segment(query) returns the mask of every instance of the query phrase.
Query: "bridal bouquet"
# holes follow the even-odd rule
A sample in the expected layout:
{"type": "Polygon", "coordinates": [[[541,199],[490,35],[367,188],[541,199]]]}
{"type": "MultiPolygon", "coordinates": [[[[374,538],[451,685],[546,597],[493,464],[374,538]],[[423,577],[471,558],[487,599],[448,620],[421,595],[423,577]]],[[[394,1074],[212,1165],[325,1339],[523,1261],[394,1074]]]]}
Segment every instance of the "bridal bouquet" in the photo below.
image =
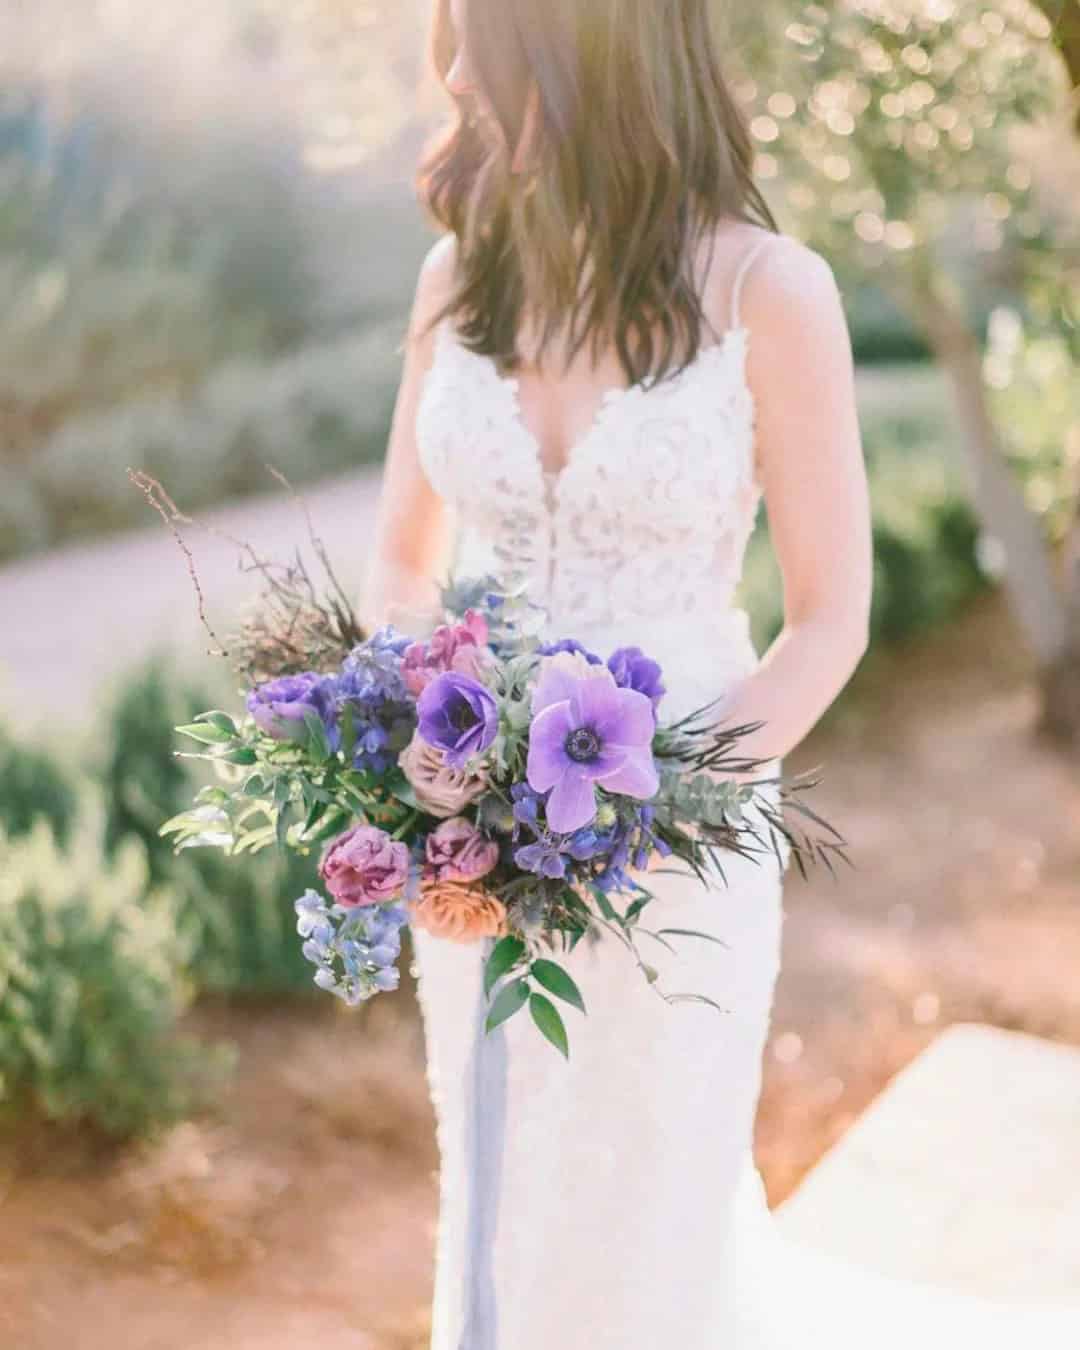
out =
{"type": "MultiPolygon", "coordinates": [[[[647,927],[649,865],[669,858],[701,877],[723,876],[723,855],[777,849],[777,833],[787,838],[796,861],[840,851],[841,837],[799,801],[794,805],[826,830],[818,839],[795,833],[761,784],[726,780],[722,773],[751,771],[757,762],[737,756],[738,740],[761,723],[722,730],[709,715],[712,704],[676,721],[665,721],[663,669],[636,645],[596,654],[571,637],[545,644],[535,635],[534,606],[485,579],[444,590],[445,620],[425,639],[383,627],[328,660],[334,646],[315,623],[307,642],[291,641],[274,674],[251,682],[242,716],[210,710],[180,729],[218,769],[218,781],[201,788],[192,808],[161,827],[181,847],[209,844],[238,855],[274,844],[319,854],[323,893],[311,889],[295,902],[299,933],[317,984],[351,1005],[398,987],[402,931],[406,924],[451,942],[494,941],[485,969],[489,1030],[527,1006],[538,1028],[565,1055],[567,1028],[553,998],[585,1011],[580,991],[558,958],[590,933],[622,941],[650,984],[658,977],[640,954],[639,939],[707,938],[691,930],[647,927]],[[753,800],[768,827],[768,842],[746,816],[753,800]],[[300,668],[306,652],[316,653],[312,668],[300,668]]],[[[711,1002],[702,995],[662,993],[665,999],[711,1002]]]]}

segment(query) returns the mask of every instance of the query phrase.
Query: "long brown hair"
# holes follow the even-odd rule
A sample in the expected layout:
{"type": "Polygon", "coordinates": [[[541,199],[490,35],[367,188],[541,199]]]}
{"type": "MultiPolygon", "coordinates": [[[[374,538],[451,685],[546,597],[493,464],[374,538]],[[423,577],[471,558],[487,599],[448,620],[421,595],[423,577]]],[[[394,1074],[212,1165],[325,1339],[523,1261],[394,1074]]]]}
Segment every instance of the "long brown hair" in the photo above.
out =
{"type": "MultiPolygon", "coordinates": [[[[464,345],[512,370],[520,363],[516,339],[526,310],[535,325],[542,353],[559,333],[566,333],[568,364],[588,341],[594,361],[606,342],[612,344],[630,383],[662,379],[696,358],[707,323],[694,277],[695,260],[722,218],[778,227],[752,176],[753,147],[745,121],[721,71],[712,0],[466,0],[464,41],[470,68],[502,135],[475,117],[468,101],[456,99],[453,121],[424,157],[418,180],[420,197],[438,223],[458,238],[454,289],[439,318],[451,315],[464,345]],[[527,173],[514,173],[511,159],[525,127],[530,90],[536,116],[527,173]]],[[[447,0],[437,0],[431,34],[435,70],[444,81],[457,55],[458,41],[447,0]]]]}

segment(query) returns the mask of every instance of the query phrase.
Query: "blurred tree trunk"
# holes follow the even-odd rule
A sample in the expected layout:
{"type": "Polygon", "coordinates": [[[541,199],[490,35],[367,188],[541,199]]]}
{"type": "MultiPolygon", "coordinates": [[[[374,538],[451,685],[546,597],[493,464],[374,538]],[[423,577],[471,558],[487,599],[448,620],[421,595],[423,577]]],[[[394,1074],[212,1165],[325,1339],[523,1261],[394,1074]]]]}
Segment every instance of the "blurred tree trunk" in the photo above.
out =
{"type": "MultiPolygon", "coordinates": [[[[1065,547],[1065,613],[1066,631],[1062,654],[1057,662],[1049,668],[1045,685],[1044,729],[1055,738],[1080,743],[1080,464],[1074,468],[1074,515],[1065,547]]],[[[1072,85],[1075,100],[1073,126],[1080,138],[1080,0],[1035,0],[1050,21],[1072,85]]]]}
{"type": "Polygon", "coordinates": [[[1065,558],[1066,634],[1061,657],[1048,669],[1044,682],[1044,699],[1042,729],[1055,740],[1080,746],[1080,498],[1078,498],[1072,525],[1065,546],[1065,558]]]}
{"type": "Polygon", "coordinates": [[[1073,529],[1068,584],[1064,592],[1057,581],[1052,558],[1037,517],[1028,508],[1021,489],[1008,465],[986,398],[980,345],[966,318],[928,280],[900,298],[925,333],[952,385],[973,499],[977,513],[987,531],[1001,543],[1005,554],[1004,585],[1015,615],[1035,655],[1040,674],[1043,698],[1041,728],[1063,743],[1080,743],[1080,518],[1073,529]]]}
{"type": "MultiPolygon", "coordinates": [[[[1080,91],[1080,0],[1034,0],[1052,24],[1055,42],[1062,54],[1074,91],[1080,91]]],[[[1075,108],[1074,126],[1080,134],[1080,101],[1075,108]]]]}

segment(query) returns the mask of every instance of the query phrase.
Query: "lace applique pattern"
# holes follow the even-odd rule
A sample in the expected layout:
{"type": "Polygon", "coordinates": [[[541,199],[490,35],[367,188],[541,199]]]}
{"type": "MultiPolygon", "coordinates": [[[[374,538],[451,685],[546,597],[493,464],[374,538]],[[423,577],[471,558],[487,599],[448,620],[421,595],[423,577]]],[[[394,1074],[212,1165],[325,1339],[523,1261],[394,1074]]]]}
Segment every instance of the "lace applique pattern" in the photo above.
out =
{"type": "Polygon", "coordinates": [[[676,377],[655,385],[613,389],[604,395],[593,422],[550,485],[543,469],[540,446],[520,416],[517,379],[501,375],[493,361],[462,346],[445,319],[439,326],[418,409],[417,434],[421,463],[435,490],[457,511],[461,529],[477,535],[507,574],[526,575],[534,599],[577,625],[607,625],[618,619],[672,619],[730,605],[762,493],[755,466],[753,398],[745,377],[747,328],[734,324],[676,377]]]}

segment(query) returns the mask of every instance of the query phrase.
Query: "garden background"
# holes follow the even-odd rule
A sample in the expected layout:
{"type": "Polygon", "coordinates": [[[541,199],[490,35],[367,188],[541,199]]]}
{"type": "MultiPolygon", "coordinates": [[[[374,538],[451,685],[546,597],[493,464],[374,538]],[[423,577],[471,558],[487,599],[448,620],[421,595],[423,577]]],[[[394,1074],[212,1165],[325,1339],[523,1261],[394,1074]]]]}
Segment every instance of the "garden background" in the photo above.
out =
{"type": "MultiPolygon", "coordinates": [[[[306,539],[306,510],[348,585],[359,588],[415,273],[432,237],[412,198],[411,169],[443,106],[424,69],[425,0],[162,0],[153,7],[40,0],[0,15],[0,975],[0,1343],[24,1350],[322,1346],[414,1350],[426,1344],[436,1160],[412,989],[350,1013],[311,989],[291,920],[312,865],[263,855],[240,866],[203,850],[174,856],[156,831],[198,782],[171,731],[198,709],[236,701],[227,664],[208,653],[184,554],[126,475],[130,467],[155,475],[196,523],[185,527],[214,623],[226,632],[256,585],[231,540],[283,557],[306,539]]],[[[718,11],[759,154],[759,179],[783,227],[825,253],[842,287],[857,363],[861,423],[873,497],[876,568],[872,647],[850,685],[787,767],[825,769],[818,802],[850,838],[855,869],[788,880],[785,963],[767,1061],[757,1150],[773,1201],[780,1201],[903,1065],[949,1023],[972,1019],[1080,1045],[1080,514],[1080,10],[1072,0],[767,0],[747,18],[718,11]]],[[[762,514],[742,593],[761,647],[779,628],[779,586],[762,514]]]]}

